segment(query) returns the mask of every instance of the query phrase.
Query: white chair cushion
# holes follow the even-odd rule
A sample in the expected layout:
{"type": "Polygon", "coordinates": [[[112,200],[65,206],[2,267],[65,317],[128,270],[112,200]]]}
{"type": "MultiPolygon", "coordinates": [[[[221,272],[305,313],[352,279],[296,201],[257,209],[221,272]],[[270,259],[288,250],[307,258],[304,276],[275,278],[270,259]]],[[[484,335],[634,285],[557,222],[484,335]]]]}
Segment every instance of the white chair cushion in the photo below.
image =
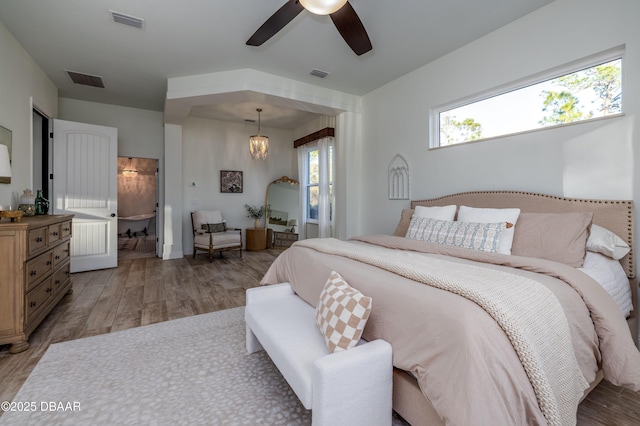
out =
{"type": "Polygon", "coordinates": [[[196,234],[194,237],[194,243],[196,247],[209,248],[209,238],[211,234],[212,240],[212,244],[214,248],[221,248],[228,247],[237,246],[241,244],[241,237],[239,231],[230,230],[225,232],[208,234],[209,233],[201,234],[196,234]]]}

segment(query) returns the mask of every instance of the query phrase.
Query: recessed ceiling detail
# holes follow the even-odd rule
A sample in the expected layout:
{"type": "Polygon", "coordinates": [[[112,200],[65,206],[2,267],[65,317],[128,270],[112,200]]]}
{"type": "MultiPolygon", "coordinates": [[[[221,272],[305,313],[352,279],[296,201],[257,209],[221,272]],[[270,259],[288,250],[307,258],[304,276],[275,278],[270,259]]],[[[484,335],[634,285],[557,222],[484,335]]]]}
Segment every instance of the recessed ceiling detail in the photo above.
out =
{"type": "Polygon", "coordinates": [[[81,73],[68,70],[64,70],[74,84],[84,85],[99,88],[105,88],[105,86],[102,77],[98,76],[81,73]]]}
{"type": "Polygon", "coordinates": [[[128,15],[110,10],[110,13],[114,22],[129,26],[140,29],[144,29],[144,19],[135,17],[134,16],[128,15]]]}

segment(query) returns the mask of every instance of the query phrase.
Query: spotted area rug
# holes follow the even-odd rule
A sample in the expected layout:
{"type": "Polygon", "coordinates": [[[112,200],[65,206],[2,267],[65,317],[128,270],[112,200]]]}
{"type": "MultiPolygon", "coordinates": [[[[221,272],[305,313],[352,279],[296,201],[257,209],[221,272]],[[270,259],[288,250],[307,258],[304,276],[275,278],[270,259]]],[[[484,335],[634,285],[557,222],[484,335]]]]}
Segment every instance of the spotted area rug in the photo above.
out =
{"type": "MultiPolygon", "coordinates": [[[[48,349],[11,403],[12,407],[0,416],[0,424],[41,425],[61,424],[142,425],[311,425],[311,412],[304,408],[264,351],[248,355],[245,346],[244,307],[235,308],[72,341],[52,344],[48,349]]],[[[394,414],[393,425],[407,424],[394,414]]]]}

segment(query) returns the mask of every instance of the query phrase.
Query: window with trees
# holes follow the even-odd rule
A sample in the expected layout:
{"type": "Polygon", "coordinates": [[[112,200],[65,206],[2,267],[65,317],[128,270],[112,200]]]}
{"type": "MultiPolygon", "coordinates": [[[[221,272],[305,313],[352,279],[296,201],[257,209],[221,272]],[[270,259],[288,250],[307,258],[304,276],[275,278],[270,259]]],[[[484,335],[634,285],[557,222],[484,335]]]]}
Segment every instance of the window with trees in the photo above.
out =
{"type": "Polygon", "coordinates": [[[569,71],[533,81],[528,81],[478,100],[469,101],[443,107],[433,112],[436,124],[430,144],[431,148],[451,145],[560,125],[609,116],[622,113],[622,52],[618,50],[593,60],[588,64],[583,63],[569,71]]]}

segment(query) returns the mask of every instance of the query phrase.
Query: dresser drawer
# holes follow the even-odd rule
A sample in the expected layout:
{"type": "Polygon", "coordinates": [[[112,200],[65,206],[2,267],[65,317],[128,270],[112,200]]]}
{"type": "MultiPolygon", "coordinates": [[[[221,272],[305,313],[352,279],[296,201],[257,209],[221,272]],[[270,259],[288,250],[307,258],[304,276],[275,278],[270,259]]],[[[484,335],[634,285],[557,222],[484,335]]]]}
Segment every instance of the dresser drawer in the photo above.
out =
{"type": "Polygon", "coordinates": [[[47,239],[48,227],[42,227],[29,230],[28,235],[28,252],[30,256],[38,252],[47,247],[47,239]]]}
{"type": "Polygon", "coordinates": [[[26,315],[25,322],[28,324],[31,319],[35,317],[38,312],[47,304],[47,300],[51,297],[53,290],[51,280],[47,279],[27,294],[25,298],[25,304],[26,302],[25,311],[26,315]]]}
{"type": "Polygon", "coordinates": [[[51,280],[54,294],[58,293],[65,285],[69,281],[70,277],[70,264],[67,264],[60,269],[56,271],[53,275],[51,280]]]}
{"type": "Polygon", "coordinates": [[[42,279],[48,275],[53,271],[53,249],[52,249],[26,262],[25,273],[26,275],[27,291],[29,291],[42,279]]]}
{"type": "Polygon", "coordinates": [[[60,240],[61,238],[61,224],[56,224],[48,226],[48,244],[51,245],[60,240]]]}
{"type": "Polygon", "coordinates": [[[71,236],[72,232],[72,222],[70,219],[69,221],[65,221],[60,224],[61,238],[65,238],[71,236]]]}
{"type": "Polygon", "coordinates": [[[53,267],[54,269],[69,259],[70,249],[70,241],[67,241],[57,246],[53,250],[53,257],[54,263],[53,267]]]}

